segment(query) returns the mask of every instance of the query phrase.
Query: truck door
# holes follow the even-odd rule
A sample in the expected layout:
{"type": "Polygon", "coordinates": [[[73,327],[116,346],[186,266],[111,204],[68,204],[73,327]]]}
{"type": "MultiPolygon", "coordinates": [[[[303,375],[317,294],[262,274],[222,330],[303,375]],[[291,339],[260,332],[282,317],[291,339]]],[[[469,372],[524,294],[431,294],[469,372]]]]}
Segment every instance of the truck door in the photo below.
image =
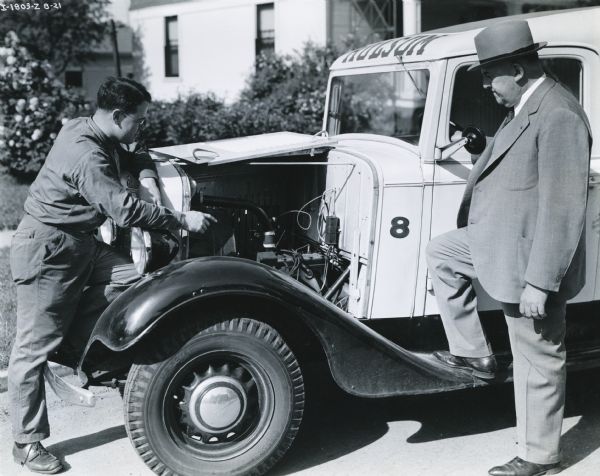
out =
{"type": "MultiPolygon", "coordinates": [[[[498,105],[490,92],[483,89],[480,70],[468,71],[468,67],[476,61],[476,56],[449,59],[444,90],[436,143],[439,148],[460,136],[461,129],[468,126],[476,126],[483,130],[488,138],[492,138],[506,114],[506,109],[498,105]]],[[[437,162],[434,166],[434,188],[432,205],[431,238],[456,228],[456,216],[474,158],[465,149],[461,149],[447,160],[437,162]]],[[[591,77],[600,73],[596,54],[585,48],[545,48],[539,53],[548,75],[556,78],[577,97],[593,123],[593,109],[598,110],[591,96],[591,77]]],[[[573,302],[590,301],[600,296],[596,290],[599,237],[598,220],[600,213],[600,160],[597,143],[592,155],[586,230],[587,274],[585,288],[574,298],[573,302]]],[[[478,288],[478,302],[480,310],[498,309],[499,305],[482,290],[478,288]]],[[[439,313],[434,294],[427,292],[425,314],[439,313]]]]}

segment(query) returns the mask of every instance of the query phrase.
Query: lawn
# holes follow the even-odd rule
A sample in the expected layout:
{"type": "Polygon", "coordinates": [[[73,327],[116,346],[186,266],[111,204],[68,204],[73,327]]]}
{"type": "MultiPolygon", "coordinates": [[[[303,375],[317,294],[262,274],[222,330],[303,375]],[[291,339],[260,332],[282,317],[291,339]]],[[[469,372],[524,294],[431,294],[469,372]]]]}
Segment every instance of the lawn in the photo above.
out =
{"type": "Polygon", "coordinates": [[[0,168],[0,230],[11,229],[15,229],[23,215],[23,204],[25,200],[29,186],[29,183],[22,182],[9,175],[0,168]]]}
{"type": "Polygon", "coordinates": [[[6,368],[8,364],[10,350],[14,339],[16,318],[16,288],[11,278],[9,262],[9,248],[0,248],[0,369],[6,368]]]}
{"type": "MultiPolygon", "coordinates": [[[[16,290],[11,277],[9,262],[10,247],[2,247],[0,242],[0,369],[6,368],[8,364],[9,354],[15,334],[16,310],[16,290]]],[[[8,174],[0,168],[0,230],[11,230],[16,228],[23,214],[23,205],[30,184],[19,181],[8,174]]]]}

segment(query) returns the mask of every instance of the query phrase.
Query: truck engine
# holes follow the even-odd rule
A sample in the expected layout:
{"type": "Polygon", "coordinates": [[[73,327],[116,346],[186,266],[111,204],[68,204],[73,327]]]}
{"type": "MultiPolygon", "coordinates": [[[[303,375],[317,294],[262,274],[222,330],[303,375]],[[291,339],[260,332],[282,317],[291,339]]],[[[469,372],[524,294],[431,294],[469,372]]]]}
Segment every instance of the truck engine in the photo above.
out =
{"type": "Polygon", "coordinates": [[[191,209],[211,213],[218,221],[204,234],[193,234],[189,236],[188,258],[207,256],[234,256],[257,261],[289,275],[344,309],[348,302],[347,283],[350,262],[339,251],[340,218],[335,214],[335,203],[342,190],[326,189],[326,153],[310,157],[280,157],[216,167],[188,164],[181,167],[194,182],[191,209]]]}

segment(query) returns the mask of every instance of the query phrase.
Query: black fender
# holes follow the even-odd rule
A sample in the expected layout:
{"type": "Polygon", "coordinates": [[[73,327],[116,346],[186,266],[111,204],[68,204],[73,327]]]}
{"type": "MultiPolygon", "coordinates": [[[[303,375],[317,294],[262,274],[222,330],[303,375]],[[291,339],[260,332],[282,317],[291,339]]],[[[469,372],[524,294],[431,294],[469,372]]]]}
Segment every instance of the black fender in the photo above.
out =
{"type": "Polygon", "coordinates": [[[479,384],[468,372],[448,369],[429,356],[408,351],[385,338],[304,285],[281,272],[253,261],[230,257],[206,257],[177,262],[145,277],[118,297],[101,315],[92,333],[80,362],[80,369],[92,344],[98,341],[114,352],[121,352],[135,345],[157,325],[165,315],[178,307],[220,295],[231,297],[261,296],[287,308],[315,333],[323,348],[334,379],[341,388],[354,395],[373,397],[397,395],[430,393],[474,386],[479,384]]]}

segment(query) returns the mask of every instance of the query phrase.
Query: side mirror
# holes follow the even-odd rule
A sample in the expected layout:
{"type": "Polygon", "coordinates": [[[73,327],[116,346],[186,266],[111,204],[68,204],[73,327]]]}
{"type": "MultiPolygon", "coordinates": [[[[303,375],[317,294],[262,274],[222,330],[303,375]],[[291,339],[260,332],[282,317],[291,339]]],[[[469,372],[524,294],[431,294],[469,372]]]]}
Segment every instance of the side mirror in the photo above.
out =
{"type": "Polygon", "coordinates": [[[470,153],[476,155],[480,154],[484,151],[486,144],[486,137],[483,131],[475,127],[469,126],[462,131],[462,138],[446,145],[435,149],[435,160],[439,161],[447,159],[463,147],[470,153]]]}

